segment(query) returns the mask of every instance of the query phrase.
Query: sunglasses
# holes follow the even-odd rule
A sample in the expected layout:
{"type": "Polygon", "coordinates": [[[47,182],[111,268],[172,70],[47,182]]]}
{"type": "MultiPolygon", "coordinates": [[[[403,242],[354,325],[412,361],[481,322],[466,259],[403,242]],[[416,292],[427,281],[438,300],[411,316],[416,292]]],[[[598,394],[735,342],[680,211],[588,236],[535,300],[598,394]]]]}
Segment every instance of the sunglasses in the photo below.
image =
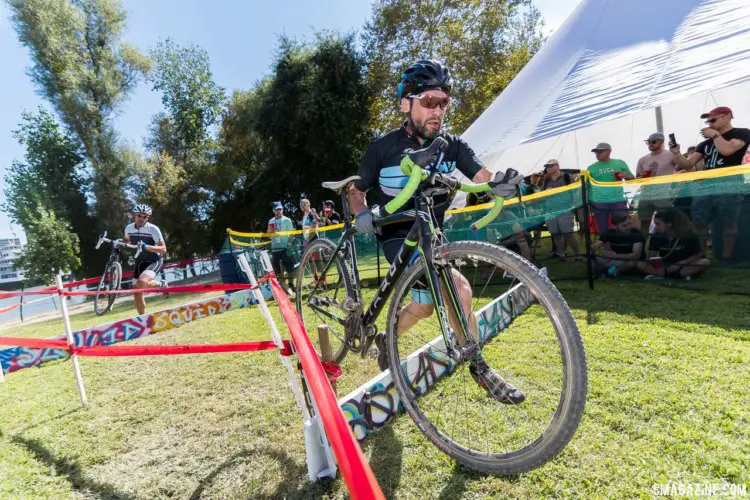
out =
{"type": "Polygon", "coordinates": [[[421,94],[423,95],[415,95],[408,97],[411,99],[415,99],[419,101],[422,107],[429,109],[434,109],[438,107],[442,110],[444,110],[450,105],[451,99],[450,97],[440,97],[429,95],[421,94]]]}
{"type": "Polygon", "coordinates": [[[560,166],[556,163],[552,163],[550,164],[545,164],[544,167],[547,168],[554,166],[560,166]]]}
{"type": "Polygon", "coordinates": [[[705,121],[705,123],[710,124],[712,124],[722,117],[724,116],[722,115],[712,118],[710,118],[705,121]]]}
{"type": "Polygon", "coordinates": [[[645,141],[647,144],[653,144],[651,145],[657,144],[661,142],[663,142],[663,140],[652,140],[648,141],[649,140],[645,141]]]}
{"type": "Polygon", "coordinates": [[[135,217],[147,218],[150,216],[146,214],[137,213],[136,212],[135,217]]]}

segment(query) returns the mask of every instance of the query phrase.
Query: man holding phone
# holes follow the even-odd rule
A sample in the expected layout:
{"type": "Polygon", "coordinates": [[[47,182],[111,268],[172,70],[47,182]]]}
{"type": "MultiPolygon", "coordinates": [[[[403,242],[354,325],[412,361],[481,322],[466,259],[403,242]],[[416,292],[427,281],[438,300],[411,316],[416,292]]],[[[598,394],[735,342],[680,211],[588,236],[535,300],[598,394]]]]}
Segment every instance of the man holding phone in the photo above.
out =
{"type": "MultiPolygon", "coordinates": [[[[701,115],[708,126],[701,130],[701,134],[705,139],[695,150],[686,157],[682,155],[678,144],[670,144],[670,149],[675,155],[680,168],[689,171],[694,170],[697,163],[702,159],[706,170],[741,165],[744,156],[750,144],[750,129],[732,127],[733,112],[730,108],[721,106],[701,115]]],[[[691,209],[692,216],[696,231],[700,237],[702,249],[705,251],[709,225],[717,218],[724,220],[723,235],[722,261],[731,261],[738,233],[738,219],[744,197],[740,194],[718,194],[694,197],[691,209]]]]}

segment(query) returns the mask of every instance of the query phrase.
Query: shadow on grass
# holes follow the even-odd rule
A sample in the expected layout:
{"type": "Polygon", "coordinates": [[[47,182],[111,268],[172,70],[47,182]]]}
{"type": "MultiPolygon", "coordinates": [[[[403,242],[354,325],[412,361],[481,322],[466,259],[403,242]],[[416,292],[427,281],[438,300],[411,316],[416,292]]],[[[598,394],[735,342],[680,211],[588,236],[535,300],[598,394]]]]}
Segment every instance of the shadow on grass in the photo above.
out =
{"type": "MultiPolygon", "coordinates": [[[[571,308],[586,311],[588,323],[595,324],[603,320],[601,314],[612,313],[633,316],[647,320],[662,319],[678,323],[703,324],[728,330],[750,330],[750,301],[747,296],[717,292],[710,289],[687,289],[683,287],[690,283],[667,283],[660,285],[633,278],[598,280],[593,293],[582,283],[560,283],[556,285],[571,308]]],[[[750,341],[750,336],[746,335],[729,335],[750,341]]]]}
{"type": "Polygon", "coordinates": [[[287,453],[271,449],[259,450],[255,449],[241,451],[231,456],[200,481],[198,486],[189,497],[192,500],[198,500],[202,498],[204,493],[222,473],[240,465],[251,461],[255,457],[262,457],[271,458],[280,465],[282,477],[287,478],[279,484],[274,492],[270,494],[260,494],[254,493],[253,498],[310,498],[323,496],[331,492],[332,479],[324,479],[316,483],[309,483],[304,486],[299,487],[299,477],[307,477],[307,467],[296,463],[287,453]]]}
{"type": "Polygon", "coordinates": [[[111,485],[97,482],[86,477],[82,469],[81,465],[72,460],[62,457],[57,457],[53,454],[37,440],[24,438],[19,436],[10,437],[11,442],[25,447],[33,456],[38,461],[44,463],[53,468],[56,473],[66,478],[75,491],[82,493],[92,495],[96,498],[119,500],[128,500],[134,497],[121,492],[111,485]]]}
{"type": "MultiPolygon", "coordinates": [[[[399,437],[395,434],[391,423],[373,433],[368,439],[367,448],[371,451],[369,462],[371,467],[378,482],[386,497],[393,498],[400,485],[401,479],[403,455],[403,445],[399,437]]],[[[410,418],[406,415],[400,414],[399,418],[410,418]]]]}

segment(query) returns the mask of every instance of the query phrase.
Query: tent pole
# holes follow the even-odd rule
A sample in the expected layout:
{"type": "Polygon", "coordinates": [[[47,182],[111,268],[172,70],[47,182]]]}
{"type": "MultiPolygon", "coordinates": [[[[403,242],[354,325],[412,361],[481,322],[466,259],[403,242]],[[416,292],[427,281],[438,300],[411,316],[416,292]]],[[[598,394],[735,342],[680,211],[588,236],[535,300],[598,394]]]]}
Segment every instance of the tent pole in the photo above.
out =
{"type": "Polygon", "coordinates": [[[662,133],[664,133],[663,121],[662,110],[661,106],[657,106],[655,109],[656,126],[657,132],[662,133]]]}

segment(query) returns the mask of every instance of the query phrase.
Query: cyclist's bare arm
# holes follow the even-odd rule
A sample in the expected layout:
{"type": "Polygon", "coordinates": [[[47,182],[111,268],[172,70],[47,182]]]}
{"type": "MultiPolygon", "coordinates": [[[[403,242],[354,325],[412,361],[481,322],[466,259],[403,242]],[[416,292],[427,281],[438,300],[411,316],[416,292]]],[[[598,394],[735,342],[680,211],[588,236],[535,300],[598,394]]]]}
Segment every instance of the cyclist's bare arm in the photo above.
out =
{"type": "Polygon", "coordinates": [[[351,212],[356,215],[361,212],[367,208],[366,197],[366,190],[365,192],[358,190],[353,184],[349,187],[348,194],[348,199],[350,206],[351,212]]]}
{"type": "Polygon", "coordinates": [[[159,254],[160,255],[165,255],[167,251],[166,245],[164,241],[160,241],[155,245],[146,245],[145,249],[150,252],[159,254]]]}

